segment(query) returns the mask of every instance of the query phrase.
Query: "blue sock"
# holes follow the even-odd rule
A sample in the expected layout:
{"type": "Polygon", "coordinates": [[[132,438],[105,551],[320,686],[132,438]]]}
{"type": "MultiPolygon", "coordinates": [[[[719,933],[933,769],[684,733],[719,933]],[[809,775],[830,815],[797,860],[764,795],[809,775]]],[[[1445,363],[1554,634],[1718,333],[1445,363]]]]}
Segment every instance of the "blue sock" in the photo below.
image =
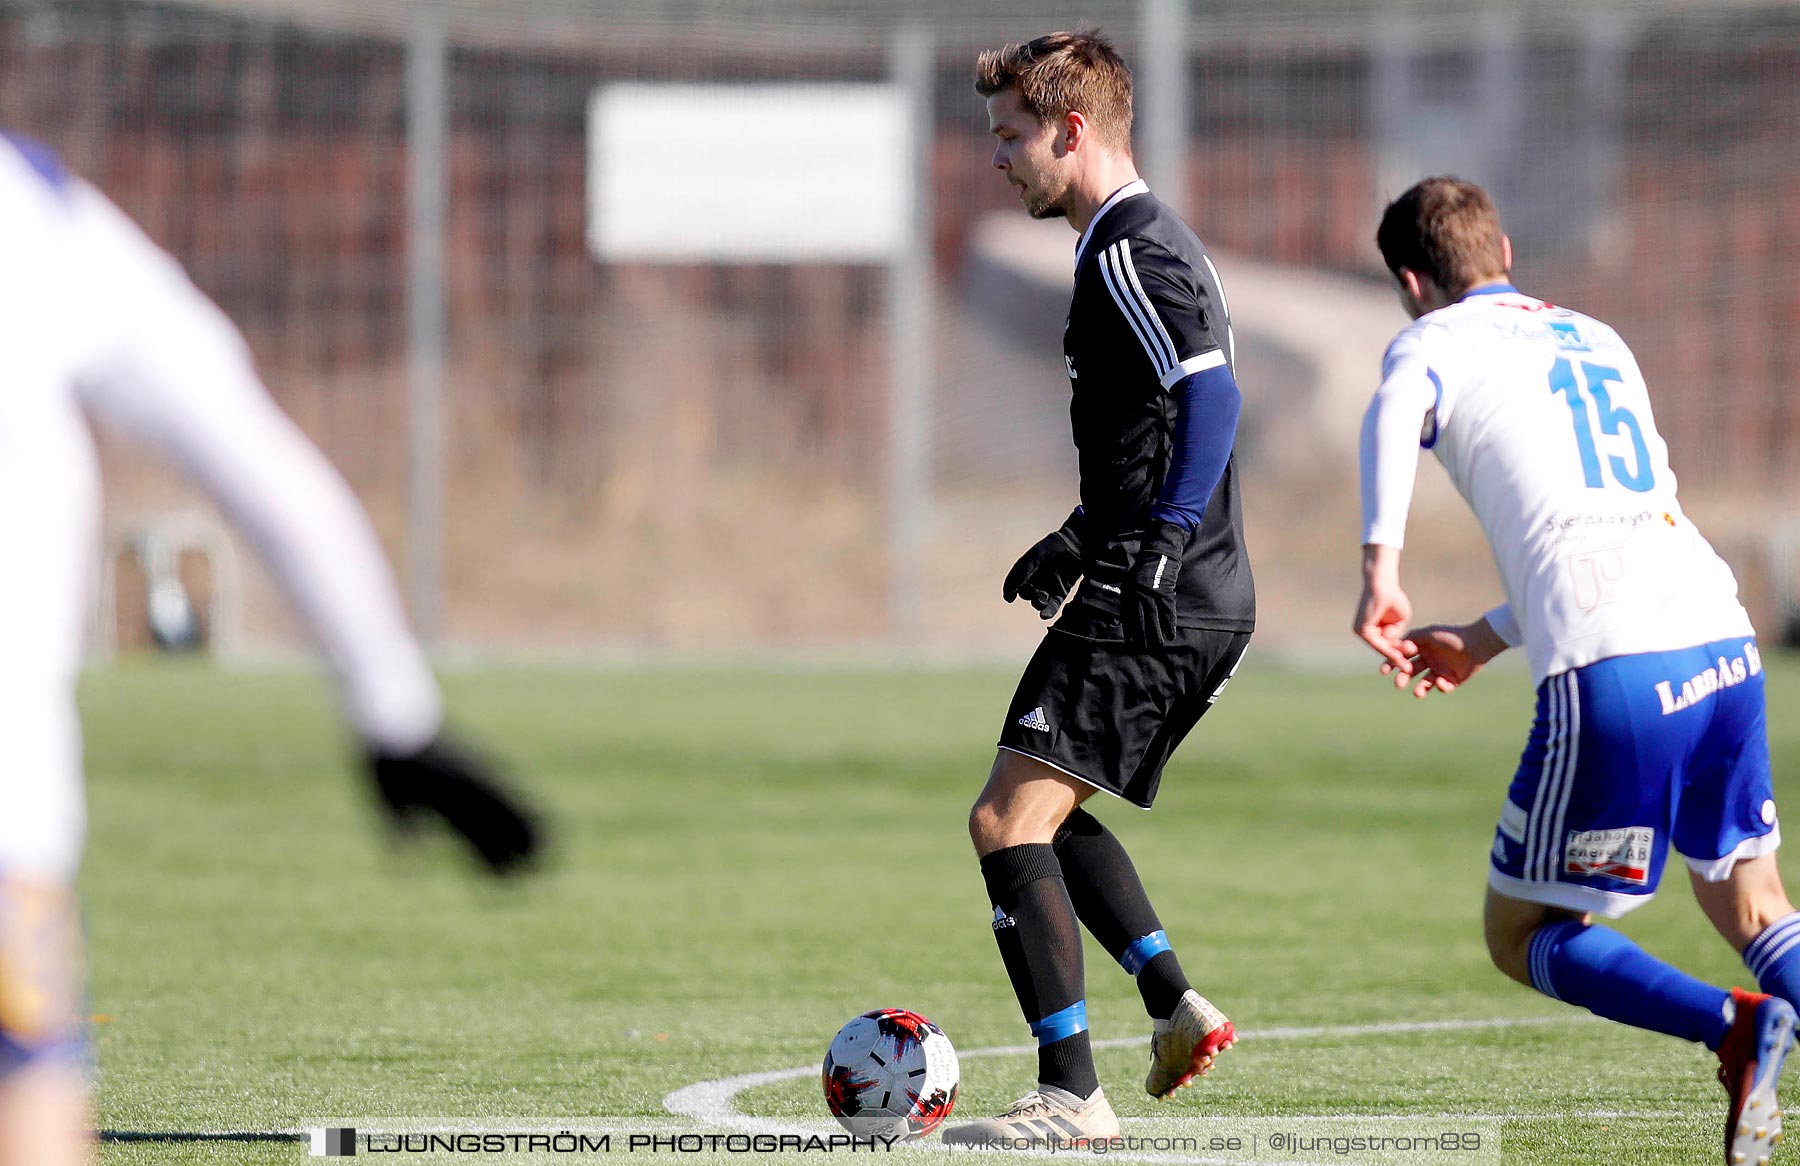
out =
{"type": "Polygon", "coordinates": [[[1533,986],[1544,994],[1615,1021],[1701,1043],[1715,1050],[1731,1028],[1727,1016],[1730,993],[1698,980],[1649,955],[1623,935],[1607,928],[1566,921],[1541,925],[1529,943],[1529,968],[1533,986]]]}
{"type": "Polygon", "coordinates": [[[1800,910],[1786,916],[1772,924],[1747,946],[1742,959],[1754,975],[1763,991],[1800,1007],[1800,910]]]}

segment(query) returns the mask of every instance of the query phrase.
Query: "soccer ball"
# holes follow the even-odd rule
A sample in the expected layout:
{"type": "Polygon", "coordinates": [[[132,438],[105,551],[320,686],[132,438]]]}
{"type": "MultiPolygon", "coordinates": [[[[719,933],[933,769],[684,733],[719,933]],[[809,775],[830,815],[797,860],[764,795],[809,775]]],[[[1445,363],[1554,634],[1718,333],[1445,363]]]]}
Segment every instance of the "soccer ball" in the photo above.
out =
{"type": "Polygon", "coordinates": [[[925,1137],[938,1128],[951,1112],[956,1098],[960,1074],[957,1056],[949,1039],[936,1025],[918,1013],[889,1007],[869,1012],[850,1020],[833,1038],[823,1063],[822,1082],[828,1107],[843,1127],[857,1137],[897,1137],[907,1140],[925,1137]]]}

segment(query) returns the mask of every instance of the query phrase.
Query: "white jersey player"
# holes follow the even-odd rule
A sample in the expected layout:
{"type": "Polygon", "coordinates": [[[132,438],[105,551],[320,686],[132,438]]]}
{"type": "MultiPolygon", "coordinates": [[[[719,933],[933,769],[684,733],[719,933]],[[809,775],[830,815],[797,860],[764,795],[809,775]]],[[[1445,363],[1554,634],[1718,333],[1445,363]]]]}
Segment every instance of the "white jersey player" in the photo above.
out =
{"type": "Polygon", "coordinates": [[[34,143],[0,136],[0,469],[0,539],[9,563],[0,574],[0,610],[30,614],[13,625],[0,678],[0,732],[9,760],[0,770],[0,1166],[59,1166],[90,1157],[77,999],[80,968],[71,887],[81,853],[84,822],[75,684],[93,589],[99,485],[89,414],[161,451],[198,483],[255,545],[312,633],[366,754],[380,803],[402,825],[428,813],[441,816],[496,873],[520,866],[535,850],[533,821],[476,764],[443,738],[439,690],[404,620],[395,587],[366,517],[337,473],[263,391],[242,339],[222,313],[107,199],[34,143]]]}
{"type": "MultiPolygon", "coordinates": [[[[1411,448],[1414,442],[1435,453],[1480,520],[1498,565],[1508,601],[1487,617],[1509,644],[1524,644],[1535,682],[1612,656],[1672,649],[1754,635],[1729,568],[1681,511],[1664,443],[1654,427],[1647,386],[1630,351],[1610,326],[1497,283],[1415,321],[1390,344],[1384,362],[1384,382],[1363,437],[1365,466],[1381,475],[1365,482],[1366,543],[1401,547],[1416,457],[1379,458],[1383,448],[1411,448]]],[[[1769,845],[1748,847],[1740,857],[1762,853],[1769,845]]]]}
{"type": "Polygon", "coordinates": [[[1781,1133],[1774,1088],[1796,1024],[1792,1003],[1800,999],[1800,924],[1774,865],[1780,836],[1770,776],[1761,659],[1731,571],[1683,513],[1641,370],[1617,332],[1597,320],[1521,293],[1508,280],[1512,251],[1486,192],[1457,178],[1428,178],[1388,207],[1376,240],[1415,321],[1391,343],[1362,434],[1365,584],[1354,628],[1384,659],[1382,670],[1420,697],[1453,691],[1508,646],[1525,645],[1538,695],[1536,719],[1501,811],[1491,853],[1485,927],[1491,957],[1513,979],[1612,1019],[1703,1043],[1717,1051],[1729,1101],[1724,1150],[1728,1164],[1766,1162],[1781,1133]],[[1470,624],[1410,628],[1411,606],[1398,580],[1401,548],[1420,447],[1434,451],[1481,522],[1501,574],[1507,601],[1470,624]],[[1622,915],[1654,894],[1671,847],[1683,857],[1703,910],[1759,978],[1767,994],[1715,988],[1662,963],[1592,917],[1622,915]]]}

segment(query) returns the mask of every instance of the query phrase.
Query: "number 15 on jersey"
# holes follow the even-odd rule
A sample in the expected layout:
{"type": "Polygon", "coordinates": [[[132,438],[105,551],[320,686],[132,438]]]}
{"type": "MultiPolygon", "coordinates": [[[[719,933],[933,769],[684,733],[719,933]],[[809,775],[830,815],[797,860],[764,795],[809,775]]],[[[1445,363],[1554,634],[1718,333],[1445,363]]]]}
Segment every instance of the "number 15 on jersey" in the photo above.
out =
{"type": "Polygon", "coordinates": [[[1557,358],[1549,374],[1549,390],[1565,396],[1571,415],[1586,486],[1596,490],[1607,486],[1592,426],[1597,423],[1602,434],[1610,436],[1628,435],[1632,446],[1631,459],[1615,454],[1606,459],[1613,479],[1620,485],[1637,493],[1647,492],[1654,487],[1654,472],[1639,421],[1629,408],[1613,405],[1606,387],[1607,382],[1624,383],[1619,370],[1581,361],[1579,379],[1569,358],[1557,358]],[[1593,418],[1590,422],[1589,398],[1593,406],[1593,418]]]}

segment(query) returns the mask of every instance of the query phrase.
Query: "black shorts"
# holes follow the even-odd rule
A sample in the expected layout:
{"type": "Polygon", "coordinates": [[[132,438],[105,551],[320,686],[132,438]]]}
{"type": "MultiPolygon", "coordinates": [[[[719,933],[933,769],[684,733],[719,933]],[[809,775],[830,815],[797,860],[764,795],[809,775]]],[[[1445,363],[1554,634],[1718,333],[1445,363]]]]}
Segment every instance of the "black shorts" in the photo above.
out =
{"type": "Polygon", "coordinates": [[[1152,806],[1165,762],[1229,683],[1251,636],[1242,630],[1180,629],[1177,643],[1155,650],[1127,645],[1119,635],[1117,620],[1065,618],[1050,630],[1027,666],[1009,709],[998,747],[1036,758],[1086,783],[1145,808],[1152,806]]]}

